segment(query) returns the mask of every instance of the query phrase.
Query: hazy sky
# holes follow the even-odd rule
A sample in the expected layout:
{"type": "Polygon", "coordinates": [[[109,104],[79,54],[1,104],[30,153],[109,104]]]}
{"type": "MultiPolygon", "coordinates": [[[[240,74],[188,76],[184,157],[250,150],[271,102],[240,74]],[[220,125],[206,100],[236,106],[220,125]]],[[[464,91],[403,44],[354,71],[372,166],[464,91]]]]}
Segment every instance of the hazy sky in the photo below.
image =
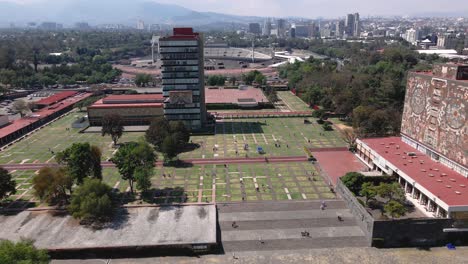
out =
{"type": "MultiPolygon", "coordinates": [[[[198,11],[210,11],[241,15],[268,16],[284,16],[319,17],[337,17],[352,12],[359,12],[362,16],[373,15],[408,15],[424,13],[438,13],[468,11],[468,0],[361,0],[149,0],[163,3],[176,4],[198,11]]],[[[37,2],[52,2],[58,0],[0,0],[20,3],[37,2]]]]}

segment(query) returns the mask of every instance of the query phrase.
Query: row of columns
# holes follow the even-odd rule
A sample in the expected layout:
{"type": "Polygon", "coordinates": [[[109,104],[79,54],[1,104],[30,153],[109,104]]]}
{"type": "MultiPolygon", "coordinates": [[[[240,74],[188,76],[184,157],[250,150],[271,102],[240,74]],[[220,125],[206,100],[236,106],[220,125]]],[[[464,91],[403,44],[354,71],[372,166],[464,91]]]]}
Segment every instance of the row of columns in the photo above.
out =
{"type": "Polygon", "coordinates": [[[399,175],[398,177],[398,181],[400,185],[404,186],[405,193],[408,194],[410,193],[411,198],[417,200],[419,204],[424,206],[425,210],[428,212],[432,212],[435,217],[439,217],[446,218],[447,216],[447,212],[442,208],[434,201],[430,199],[415,187],[415,183],[412,184],[407,181],[401,177],[399,175]]]}

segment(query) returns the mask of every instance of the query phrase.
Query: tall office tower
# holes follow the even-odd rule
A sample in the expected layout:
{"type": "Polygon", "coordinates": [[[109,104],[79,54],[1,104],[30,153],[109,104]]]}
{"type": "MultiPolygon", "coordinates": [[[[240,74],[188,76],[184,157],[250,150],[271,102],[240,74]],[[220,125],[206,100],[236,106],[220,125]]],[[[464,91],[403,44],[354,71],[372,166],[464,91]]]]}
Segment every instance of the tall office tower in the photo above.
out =
{"type": "Polygon", "coordinates": [[[204,82],[204,48],[203,37],[198,33],[193,32],[193,28],[173,28],[173,36],[164,37],[159,40],[160,50],[160,54],[162,62],[162,77],[163,95],[165,99],[164,106],[164,115],[169,120],[180,120],[184,122],[189,129],[196,130],[201,129],[206,122],[206,112],[204,82]]]}
{"type": "Polygon", "coordinates": [[[457,45],[457,39],[456,34],[451,32],[447,32],[440,36],[439,35],[437,45],[439,48],[454,49],[455,49],[457,45]]]}
{"type": "Polygon", "coordinates": [[[405,36],[406,41],[407,41],[413,45],[416,45],[418,40],[419,40],[419,31],[416,29],[410,29],[406,31],[405,36]]]}
{"type": "Polygon", "coordinates": [[[361,26],[359,13],[355,13],[353,14],[349,14],[346,16],[345,27],[346,35],[349,36],[359,37],[361,32],[361,26]]]}
{"type": "Polygon", "coordinates": [[[354,21],[353,36],[355,37],[359,37],[361,33],[361,26],[360,17],[359,13],[355,13],[354,16],[354,21]]]}
{"type": "Polygon", "coordinates": [[[262,31],[259,23],[249,23],[249,33],[255,34],[258,35],[262,33],[262,31]]]}
{"type": "Polygon", "coordinates": [[[294,38],[296,38],[296,29],[294,25],[292,28],[291,26],[289,33],[289,37],[294,38]]]}
{"type": "Polygon", "coordinates": [[[144,21],[140,20],[136,22],[138,23],[137,24],[136,28],[139,30],[143,30],[145,29],[145,25],[144,21]]]}
{"type": "Polygon", "coordinates": [[[270,36],[271,34],[272,27],[270,19],[269,18],[265,20],[264,25],[262,31],[262,35],[266,36],[270,36]]]}
{"type": "Polygon", "coordinates": [[[338,39],[339,38],[343,37],[345,29],[345,21],[341,20],[339,21],[337,21],[335,27],[335,35],[338,39]]]}
{"type": "Polygon", "coordinates": [[[345,27],[345,32],[347,36],[353,36],[354,29],[355,19],[353,14],[349,14],[346,16],[345,27]]]}
{"type": "Polygon", "coordinates": [[[278,35],[280,38],[284,38],[286,35],[286,21],[283,19],[278,19],[277,21],[277,25],[278,35]]]}

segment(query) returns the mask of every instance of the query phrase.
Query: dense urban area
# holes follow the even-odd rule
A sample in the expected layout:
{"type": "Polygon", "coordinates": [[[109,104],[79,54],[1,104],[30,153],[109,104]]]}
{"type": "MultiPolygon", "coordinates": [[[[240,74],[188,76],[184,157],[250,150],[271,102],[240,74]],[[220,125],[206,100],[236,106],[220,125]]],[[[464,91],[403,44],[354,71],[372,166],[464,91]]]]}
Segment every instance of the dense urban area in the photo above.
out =
{"type": "MultiPolygon", "coordinates": [[[[318,19],[239,16],[193,11],[159,21],[150,17],[151,12],[176,12],[177,6],[148,4],[146,12],[130,22],[109,23],[97,18],[93,22],[71,16],[76,20],[20,18],[0,18],[0,263],[312,263],[468,263],[468,223],[468,17],[432,16],[362,16],[358,13],[343,14],[336,19],[322,18],[318,19]]],[[[18,14],[17,5],[0,2],[0,14],[18,14]]]]}

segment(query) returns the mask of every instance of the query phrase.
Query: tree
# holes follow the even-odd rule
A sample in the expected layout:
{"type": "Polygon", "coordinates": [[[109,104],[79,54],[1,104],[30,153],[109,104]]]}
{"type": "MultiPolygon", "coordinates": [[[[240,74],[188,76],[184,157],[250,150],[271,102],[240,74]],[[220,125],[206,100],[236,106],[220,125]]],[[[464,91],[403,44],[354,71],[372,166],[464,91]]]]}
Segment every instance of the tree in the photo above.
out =
{"type": "Polygon", "coordinates": [[[30,107],[29,107],[28,103],[27,103],[23,100],[18,100],[14,102],[12,107],[14,108],[12,109],[20,113],[21,117],[25,116],[27,113],[31,111],[30,107]]]}
{"type": "Polygon", "coordinates": [[[176,157],[178,155],[179,145],[174,135],[170,135],[172,136],[167,136],[164,140],[161,147],[161,150],[163,154],[166,161],[169,161],[176,157]]]}
{"type": "Polygon", "coordinates": [[[181,148],[190,141],[190,133],[183,122],[181,121],[170,121],[169,124],[170,134],[172,134],[181,148]]]}
{"type": "Polygon", "coordinates": [[[221,75],[212,75],[207,78],[207,84],[210,86],[224,86],[226,81],[226,77],[221,75]]]}
{"type": "Polygon", "coordinates": [[[341,177],[341,180],[346,187],[352,192],[355,194],[358,194],[364,181],[364,175],[360,174],[362,173],[354,172],[350,172],[345,175],[346,176],[341,177]]]}
{"type": "Polygon", "coordinates": [[[135,84],[140,87],[144,87],[150,83],[151,82],[153,82],[153,77],[149,74],[137,74],[135,78],[135,84]]]}
{"type": "Polygon", "coordinates": [[[322,126],[322,127],[324,130],[325,131],[333,131],[333,127],[331,126],[329,122],[325,122],[322,126]]]}
{"type": "Polygon", "coordinates": [[[71,193],[73,183],[73,179],[68,175],[65,168],[55,168],[45,167],[40,169],[38,174],[33,177],[32,182],[35,195],[43,201],[50,203],[57,202],[61,201],[68,202],[67,190],[71,193]]]}
{"type": "Polygon", "coordinates": [[[118,145],[117,144],[118,139],[122,136],[124,131],[123,120],[122,116],[118,114],[108,114],[103,116],[102,123],[102,136],[110,135],[114,143],[114,145],[118,145]]]}
{"type": "Polygon", "coordinates": [[[391,201],[403,201],[405,196],[404,191],[401,187],[398,182],[394,182],[390,184],[388,183],[380,183],[380,185],[376,187],[377,193],[377,194],[383,198],[387,198],[391,201]]]}
{"type": "Polygon", "coordinates": [[[279,101],[278,94],[277,96],[277,91],[273,88],[272,87],[268,87],[265,89],[265,93],[267,98],[271,103],[275,103],[279,101]]]}
{"type": "Polygon", "coordinates": [[[136,188],[142,191],[142,192],[146,192],[151,188],[152,182],[151,184],[151,179],[154,174],[154,168],[152,167],[140,167],[135,169],[135,174],[136,188]]]}
{"type": "Polygon", "coordinates": [[[67,170],[68,174],[72,177],[73,181],[80,185],[83,183],[84,178],[89,177],[93,177],[98,179],[102,179],[101,155],[102,155],[100,150],[97,146],[91,145],[88,143],[75,143],[70,147],[63,151],[56,154],[56,159],[59,164],[67,166],[67,170]]]}
{"type": "Polygon", "coordinates": [[[357,133],[354,132],[355,130],[351,128],[345,128],[340,131],[342,132],[344,139],[344,141],[347,143],[350,150],[355,151],[356,149],[356,141],[358,137],[357,133]]]}
{"type": "Polygon", "coordinates": [[[237,82],[237,78],[235,76],[231,76],[233,77],[230,77],[229,81],[233,87],[234,86],[235,86],[237,82]]]}
{"type": "Polygon", "coordinates": [[[0,243],[0,263],[5,264],[15,264],[19,263],[26,264],[45,264],[49,263],[50,258],[48,255],[46,250],[39,250],[34,246],[33,241],[29,240],[22,240],[16,243],[6,240],[2,240],[0,243]]]}
{"type": "Polygon", "coordinates": [[[5,169],[1,167],[0,168],[0,201],[7,197],[8,195],[15,194],[16,192],[16,182],[12,179],[12,175],[5,169]]]}
{"type": "Polygon", "coordinates": [[[365,197],[366,200],[365,203],[368,204],[369,200],[375,198],[375,197],[377,194],[376,188],[375,187],[372,183],[368,182],[366,182],[362,184],[361,189],[359,193],[361,196],[365,197]]]}
{"type": "Polygon", "coordinates": [[[170,126],[168,121],[163,117],[160,117],[153,119],[145,135],[146,140],[155,147],[155,149],[159,151],[163,141],[166,136],[169,135],[170,130],[170,126]]]}
{"type": "Polygon", "coordinates": [[[397,201],[392,200],[385,204],[384,207],[384,212],[388,214],[393,218],[391,219],[398,218],[405,215],[408,210],[407,209],[404,205],[397,201]]]}
{"type": "MultiPolygon", "coordinates": [[[[128,181],[132,194],[134,191],[134,182],[136,179],[136,172],[138,172],[140,177],[142,172],[144,174],[149,174],[149,170],[153,168],[155,164],[157,157],[150,145],[145,142],[129,142],[120,147],[114,156],[111,160],[114,164],[115,163],[123,179],[128,181]]],[[[146,184],[145,179],[142,179],[141,183],[141,187],[145,188],[146,184]]],[[[144,175],[145,178],[148,175],[144,175]]]]}
{"type": "Polygon", "coordinates": [[[111,219],[115,206],[111,199],[112,195],[112,191],[111,187],[103,183],[98,179],[85,179],[83,185],[76,188],[71,197],[71,202],[68,209],[74,218],[85,220],[107,221],[111,219]]]}

